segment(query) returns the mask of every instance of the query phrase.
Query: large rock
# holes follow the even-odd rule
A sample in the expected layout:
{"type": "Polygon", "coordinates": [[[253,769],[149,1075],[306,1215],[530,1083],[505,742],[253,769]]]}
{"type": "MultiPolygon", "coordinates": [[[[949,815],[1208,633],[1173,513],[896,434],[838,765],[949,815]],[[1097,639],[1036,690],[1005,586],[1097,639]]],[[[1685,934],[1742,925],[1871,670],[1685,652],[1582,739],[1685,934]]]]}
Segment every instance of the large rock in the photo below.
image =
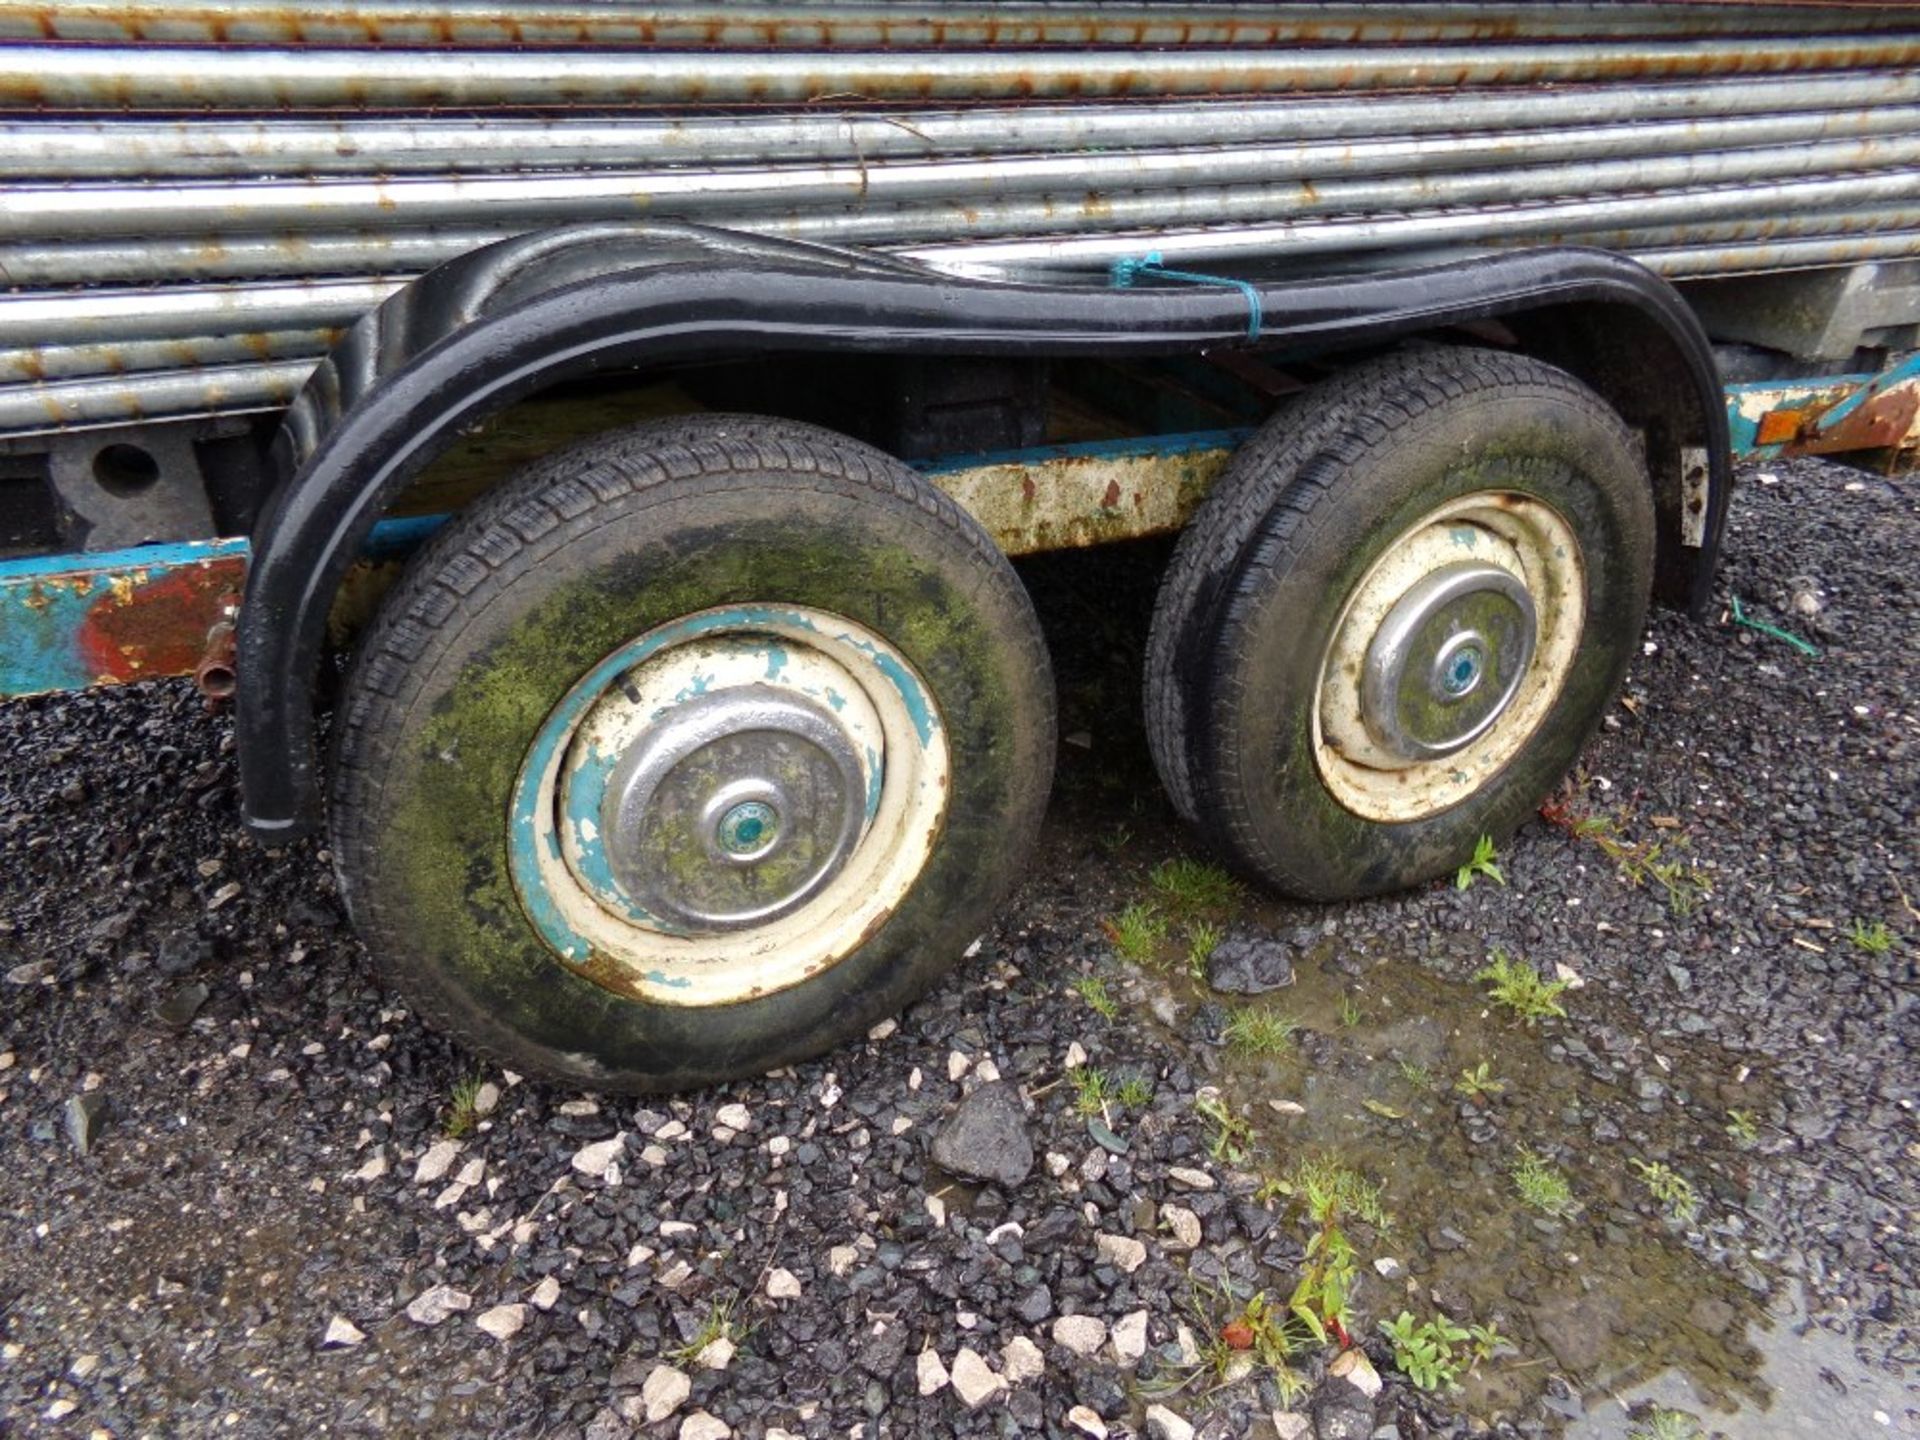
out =
{"type": "Polygon", "coordinates": [[[1207,980],[1213,990],[1224,994],[1255,995],[1290,985],[1294,978],[1292,960],[1285,945],[1269,937],[1243,933],[1230,937],[1219,944],[1207,960],[1207,980]]]}
{"type": "Polygon", "coordinates": [[[1024,1110],[1018,1092],[1004,1081],[982,1085],[965,1098],[941,1126],[932,1143],[931,1154],[936,1164],[955,1175],[990,1182],[1010,1190],[1021,1184],[1032,1170],[1035,1154],[1028,1135],[1024,1110]]]}

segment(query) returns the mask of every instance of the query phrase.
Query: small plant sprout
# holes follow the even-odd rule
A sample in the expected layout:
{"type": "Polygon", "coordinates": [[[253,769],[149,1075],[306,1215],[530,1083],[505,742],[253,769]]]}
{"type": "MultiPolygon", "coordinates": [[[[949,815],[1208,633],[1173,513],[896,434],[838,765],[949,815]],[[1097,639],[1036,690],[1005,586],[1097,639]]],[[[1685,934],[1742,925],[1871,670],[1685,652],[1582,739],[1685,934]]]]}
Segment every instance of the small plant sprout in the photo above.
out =
{"type": "Polygon", "coordinates": [[[1118,916],[1104,924],[1117,953],[1124,959],[1139,964],[1147,964],[1155,960],[1160,945],[1167,936],[1168,922],[1153,905],[1138,902],[1127,907],[1118,916]]]}
{"type": "Polygon", "coordinates": [[[1726,1132],[1737,1144],[1746,1145],[1754,1143],[1758,1137],[1758,1129],[1756,1119],[1751,1112],[1739,1109],[1729,1109],[1726,1132]]]}
{"type": "Polygon", "coordinates": [[[724,1299],[717,1298],[710,1303],[693,1335],[681,1346],[666,1353],[672,1363],[684,1367],[691,1366],[708,1346],[722,1339],[736,1345],[746,1336],[746,1328],[739,1323],[734,1314],[737,1296],[724,1299]]]}
{"type": "Polygon", "coordinates": [[[1276,1192],[1298,1198],[1310,1217],[1318,1223],[1332,1217],[1354,1216],[1381,1230],[1391,1229],[1391,1219],[1384,1208],[1383,1193],[1379,1184],[1368,1180],[1352,1168],[1329,1156],[1317,1155],[1301,1158],[1275,1185],[1276,1192]]]}
{"type": "Polygon", "coordinates": [[[1527,964],[1509,957],[1503,950],[1496,947],[1491,953],[1489,964],[1475,974],[1474,979],[1489,983],[1491,998],[1495,1003],[1511,1010],[1530,1025],[1540,1019],[1550,1017],[1564,1018],[1566,1014],[1557,999],[1568,987],[1568,981],[1546,981],[1527,964]]]}
{"type": "Polygon", "coordinates": [[[1246,1120],[1234,1114],[1223,1101],[1213,1096],[1203,1094],[1194,1101],[1195,1108],[1213,1127],[1207,1142],[1209,1154],[1214,1158],[1233,1165],[1243,1164],[1249,1156],[1253,1141],[1252,1128],[1246,1120]]]}
{"type": "Polygon", "coordinates": [[[1469,1332],[1443,1315],[1418,1323],[1410,1312],[1403,1310],[1395,1320],[1381,1322],[1380,1329],[1393,1345],[1395,1364],[1419,1390],[1429,1392],[1455,1390],[1462,1371],[1462,1360],[1455,1347],[1469,1347],[1472,1338],[1469,1332]]]}
{"type": "Polygon", "coordinates": [[[1864,952],[1875,955],[1884,955],[1891,950],[1893,943],[1892,933],[1884,922],[1876,921],[1869,923],[1855,917],[1846,935],[1854,946],[1864,952]]]}
{"type": "Polygon", "coordinates": [[[1455,884],[1457,889],[1465,890],[1471,887],[1477,878],[1485,876],[1503,887],[1507,884],[1503,872],[1496,861],[1496,848],[1491,837],[1483,834],[1476,842],[1472,855],[1456,872],[1455,884]]]}
{"type": "Polygon", "coordinates": [[[1459,1094],[1475,1100],[1503,1093],[1506,1088],[1506,1083],[1492,1074],[1489,1062],[1482,1060],[1470,1069],[1463,1069],[1453,1088],[1459,1094]]]}
{"type": "Polygon", "coordinates": [[[1651,1197],[1660,1205],[1670,1220],[1679,1224],[1687,1224],[1695,1220],[1700,1208],[1700,1201],[1691,1183],[1662,1162],[1645,1162],[1633,1157],[1630,1162],[1639,1173],[1643,1184],[1651,1197]]]}
{"type": "Polygon", "coordinates": [[[1077,1066],[1067,1072],[1074,1094],[1073,1106],[1077,1114],[1088,1116],[1103,1114],[1111,1095],[1109,1078],[1104,1071],[1091,1066],[1077,1066]]]}
{"type": "Polygon", "coordinates": [[[450,1139],[460,1139],[473,1132],[481,1119],[479,1098],[485,1082],[478,1076],[469,1076],[456,1083],[452,1091],[443,1133],[450,1139]]]}
{"type": "Polygon", "coordinates": [[[1686,1412],[1664,1408],[1655,1408],[1635,1424],[1634,1428],[1628,1432],[1628,1440],[1702,1440],[1703,1433],[1697,1420],[1686,1412]]]}
{"type": "Polygon", "coordinates": [[[1190,976],[1198,983],[1205,980],[1207,962],[1224,937],[1218,927],[1205,921],[1196,921],[1187,928],[1187,966],[1190,976]]]}
{"type": "Polygon", "coordinates": [[[1149,875],[1149,885],[1156,902],[1169,914],[1182,919],[1211,915],[1217,916],[1235,909],[1241,899],[1241,887],[1235,879],[1219,866],[1187,858],[1177,858],[1157,866],[1149,875]]]}
{"type": "Polygon", "coordinates": [[[1274,1056],[1287,1052],[1300,1025],[1293,1018],[1270,1010],[1249,1007],[1234,1011],[1227,1020],[1224,1034],[1228,1048],[1238,1054],[1256,1056],[1274,1056]]]}
{"type": "Polygon", "coordinates": [[[1553,1218],[1567,1218],[1578,1210],[1569,1182],[1565,1175],[1545,1158],[1527,1147],[1521,1147],[1510,1167],[1510,1174],[1517,1192],[1525,1204],[1553,1218]]]}
{"type": "Polygon", "coordinates": [[[1144,1076],[1133,1074],[1125,1077],[1113,1088],[1113,1099],[1120,1105],[1128,1109],[1139,1110],[1146,1108],[1152,1101],[1155,1087],[1144,1076]]]}
{"type": "Polygon", "coordinates": [[[1103,978],[1096,976],[1081,976],[1072,982],[1073,988],[1092,1010],[1106,1020],[1112,1021],[1118,1013],[1118,1005],[1111,995],[1103,978]]]}
{"type": "Polygon", "coordinates": [[[1354,996],[1348,994],[1341,997],[1338,1013],[1339,1024],[1344,1028],[1356,1028],[1364,1018],[1360,1005],[1354,996]]]}

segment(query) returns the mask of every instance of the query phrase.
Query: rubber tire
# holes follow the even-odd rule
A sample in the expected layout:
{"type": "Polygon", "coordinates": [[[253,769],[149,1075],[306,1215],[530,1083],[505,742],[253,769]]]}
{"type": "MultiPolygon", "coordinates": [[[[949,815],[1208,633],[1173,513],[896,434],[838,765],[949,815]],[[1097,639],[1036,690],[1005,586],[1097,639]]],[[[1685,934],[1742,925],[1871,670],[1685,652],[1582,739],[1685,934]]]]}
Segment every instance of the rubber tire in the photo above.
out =
{"type": "Polygon", "coordinates": [[[613,1092],[670,1091],[768,1071],[861,1035],[945,974],[1021,876],[1045,808],[1054,754],[1054,697],[1047,655],[1029,599],[1005,558],[969,515],[890,456],[816,427],[754,418],[709,416],[652,423],[588,440],[529,465],[444,528],[411,562],[361,644],[339,713],[330,774],[330,828],[335,865],[348,909],[383,975],[429,1021],[512,1068],[613,1092]],[[760,999],[700,1009],[647,1004],[608,990],[560,964],[523,915],[507,866],[510,790],[534,736],[558,699],[606,654],[662,623],[716,604],[803,604],[843,614],[889,640],[932,690],[946,726],[953,786],[943,829],[913,889],[856,952],[818,976],[760,999]]]}
{"type": "Polygon", "coordinates": [[[1650,486],[1638,443],[1612,408],[1574,377],[1525,355],[1433,346],[1366,361],[1292,402],[1241,447],[1177,546],[1159,595],[1147,653],[1146,716],[1156,767],[1177,807],[1234,866],[1283,894],[1313,901],[1353,898],[1412,886],[1458,868],[1482,834],[1502,839],[1523,822],[1574,762],[1618,689],[1641,638],[1651,584],[1655,520],[1650,486]],[[1314,759],[1311,722],[1319,671],[1348,596],[1388,544],[1449,498],[1487,488],[1487,464],[1500,465],[1499,488],[1532,494],[1554,506],[1575,530],[1586,566],[1586,615],[1580,646],[1559,696],[1521,750],[1476,792],[1442,812],[1403,824],[1368,820],[1346,809],[1326,788],[1314,759]]]}

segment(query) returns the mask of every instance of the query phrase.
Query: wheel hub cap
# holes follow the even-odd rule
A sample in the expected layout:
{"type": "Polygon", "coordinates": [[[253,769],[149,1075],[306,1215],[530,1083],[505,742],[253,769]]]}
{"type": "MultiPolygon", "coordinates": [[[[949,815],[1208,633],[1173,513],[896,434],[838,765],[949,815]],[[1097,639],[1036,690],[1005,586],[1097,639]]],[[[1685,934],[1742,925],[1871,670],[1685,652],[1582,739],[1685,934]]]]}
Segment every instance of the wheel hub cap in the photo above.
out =
{"type": "Polygon", "coordinates": [[[941,833],[950,791],[946,731],[931,694],[903,655],[877,634],[830,612],[794,607],[740,606],[705,610],[657,627],[604,657],[559,701],[536,735],[515,785],[508,849],[516,889],[528,916],[559,959],[593,982],[654,1004],[696,1006],[740,1004],[801,983],[854,952],[883,927],[915,884],[941,833]]]}
{"type": "MultiPolygon", "coordinates": [[[[687,703],[642,732],[617,763],[600,804],[600,830],[611,874],[632,898],[657,918],[691,929],[715,930],[745,927],[791,912],[814,894],[842,867],[860,835],[866,780],[858,748],[825,707],[763,686],[743,686],[687,703]]],[[[617,691],[597,707],[603,712],[629,708],[633,702],[617,691]]],[[[629,728],[623,716],[607,716],[619,729],[629,728]]]]}
{"type": "Polygon", "coordinates": [[[1368,648],[1362,685],[1362,718],[1374,742],[1389,755],[1408,760],[1435,759],[1464,748],[1493,724],[1511,701],[1532,657],[1536,633],[1535,607],[1525,587],[1513,573],[1497,565],[1463,561],[1428,574],[1413,585],[1390,610],[1368,648]]]}
{"type": "Polygon", "coordinates": [[[1440,505],[1388,542],[1351,590],[1329,637],[1314,702],[1314,755],[1319,775],[1340,804],[1366,819],[1401,824],[1439,813],[1464,800],[1499,774],[1549,713],[1578,653],[1585,612],[1584,568],[1577,537],[1557,510],[1531,495],[1489,489],[1466,494],[1440,505]]]}

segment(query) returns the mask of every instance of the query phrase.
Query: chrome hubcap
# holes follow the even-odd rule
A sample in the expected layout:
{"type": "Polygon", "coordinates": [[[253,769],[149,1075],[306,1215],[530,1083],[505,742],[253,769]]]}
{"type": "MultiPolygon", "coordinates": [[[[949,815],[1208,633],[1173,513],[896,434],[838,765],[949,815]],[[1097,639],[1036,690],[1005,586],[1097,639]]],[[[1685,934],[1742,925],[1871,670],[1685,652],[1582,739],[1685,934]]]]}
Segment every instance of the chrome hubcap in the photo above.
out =
{"type": "MultiPolygon", "coordinates": [[[[749,926],[792,912],[842,868],[861,835],[867,779],[857,746],[825,706],[760,685],[747,685],[692,700],[644,730],[614,766],[597,804],[601,840],[612,876],[639,905],[663,921],[691,930],[723,930],[749,926]]],[[[625,732],[633,727],[632,701],[618,689],[601,701],[590,723],[625,732]]],[[[569,776],[567,807],[578,808],[572,788],[596,780],[590,765],[569,776]]]]}
{"type": "Polygon", "coordinates": [[[603,660],[557,705],[536,737],[516,785],[509,852],[517,891],[530,918],[559,958],[604,986],[656,1003],[686,1006],[740,1003],[801,983],[855,951],[883,925],[915,883],[943,827],[949,780],[945,729],[932,696],[902,655],[876,634],[829,612],[793,607],[740,606],[700,612],[651,631],[603,660]]]}
{"type": "Polygon", "coordinates": [[[1462,562],[1432,572],[1413,585],[1390,610],[1368,648],[1362,685],[1362,718],[1375,743],[1388,754],[1406,760],[1436,759],[1464,748],[1491,726],[1512,700],[1532,658],[1536,634],[1535,607],[1525,587],[1513,573],[1494,564],[1462,562]]]}
{"type": "Polygon", "coordinates": [[[1557,510],[1530,495],[1484,490],[1442,504],[1387,545],[1349,595],[1323,658],[1313,714],[1314,756],[1321,778],[1341,805],[1364,818],[1399,823],[1431,816],[1468,798],[1514,757],[1551,709],[1574,661],[1585,620],[1585,577],[1578,539],[1557,510]]]}

